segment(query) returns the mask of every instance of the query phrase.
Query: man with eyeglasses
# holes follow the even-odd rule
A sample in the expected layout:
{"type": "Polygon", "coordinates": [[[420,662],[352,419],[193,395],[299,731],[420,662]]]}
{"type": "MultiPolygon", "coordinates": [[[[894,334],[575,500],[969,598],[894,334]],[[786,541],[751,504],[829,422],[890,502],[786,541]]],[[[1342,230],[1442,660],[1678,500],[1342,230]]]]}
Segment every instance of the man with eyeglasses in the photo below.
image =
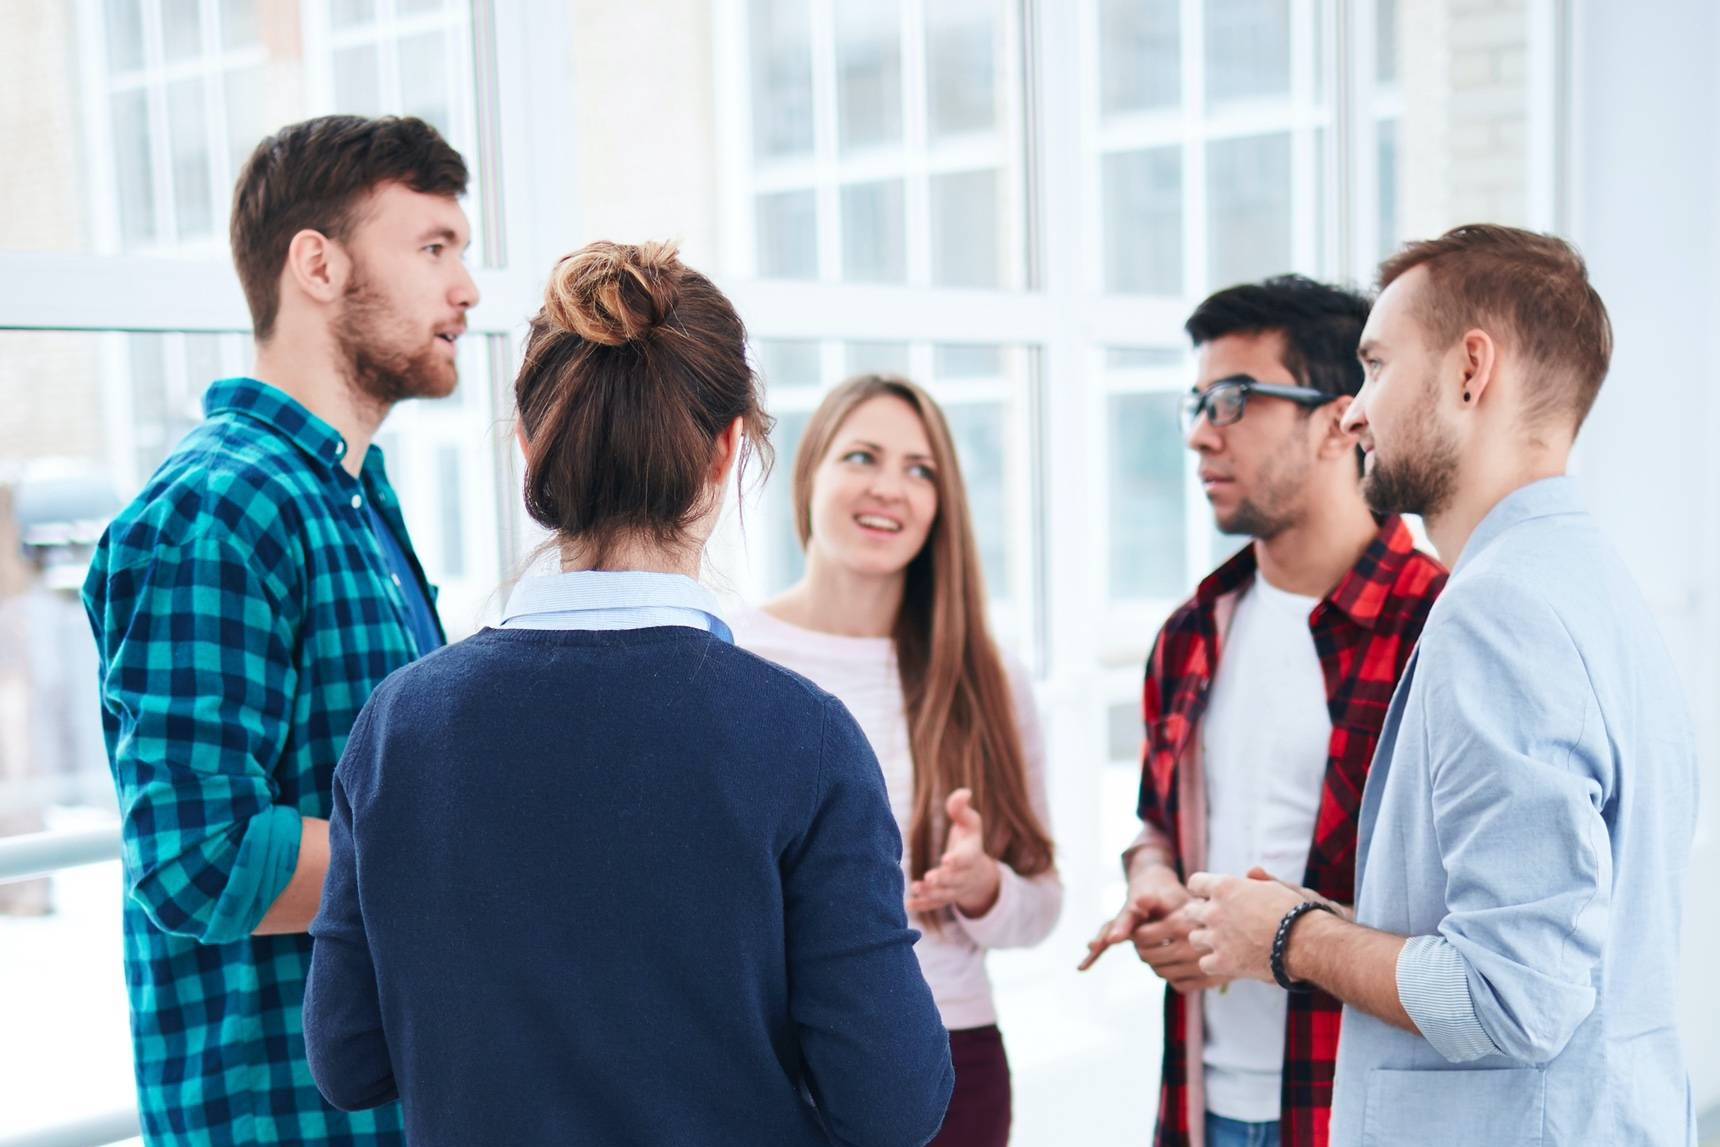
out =
{"type": "Polygon", "coordinates": [[[1209,576],[1161,630],[1146,669],[1140,835],[1123,857],[1129,888],[1122,909],[1091,943],[1085,968],[1111,945],[1128,941],[1169,986],[1157,1147],[1308,1147],[1327,1143],[1341,1004],[1322,992],[1289,995],[1265,983],[1207,977],[1189,940],[1189,874],[1272,872],[1339,903],[1351,900],[1361,790],[1393,691],[1446,574],[1419,551],[1401,518],[1375,518],[1363,497],[1357,436],[1341,423],[1364,378],[1355,352],[1370,309],[1365,297],[1294,275],[1222,290],[1202,303],[1184,326],[1197,351],[1197,383],[1183,403],[1186,438],[1220,531],[1253,541],[1209,576]]]}

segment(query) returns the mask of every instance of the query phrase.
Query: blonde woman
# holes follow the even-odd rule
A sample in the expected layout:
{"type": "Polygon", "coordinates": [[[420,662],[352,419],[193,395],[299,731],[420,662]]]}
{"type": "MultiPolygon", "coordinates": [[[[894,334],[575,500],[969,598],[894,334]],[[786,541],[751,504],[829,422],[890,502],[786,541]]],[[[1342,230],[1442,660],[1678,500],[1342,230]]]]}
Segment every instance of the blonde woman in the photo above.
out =
{"type": "Polygon", "coordinates": [[[849,380],[829,394],[810,421],[793,466],[793,500],[797,531],[806,554],[806,576],[781,596],[736,620],[739,643],[800,673],[841,699],[859,721],[880,761],[893,812],[904,835],[909,907],[925,931],[915,950],[950,1037],[957,1083],[938,1147],[1003,1147],[1012,1119],[1009,1072],[984,963],[987,949],[1034,945],[1050,934],[1063,898],[1048,831],[1041,733],[1025,674],[1003,658],[987,632],[982,575],[959,467],[944,415],[923,389],[900,377],[868,375],[849,380]]]}

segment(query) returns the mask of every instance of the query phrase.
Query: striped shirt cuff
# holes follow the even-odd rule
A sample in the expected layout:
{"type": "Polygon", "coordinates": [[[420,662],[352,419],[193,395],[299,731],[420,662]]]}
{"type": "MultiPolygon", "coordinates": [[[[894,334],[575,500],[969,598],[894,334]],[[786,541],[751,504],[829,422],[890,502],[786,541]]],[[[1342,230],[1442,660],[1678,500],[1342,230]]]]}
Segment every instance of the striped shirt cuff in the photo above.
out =
{"type": "Polygon", "coordinates": [[[1457,949],[1441,936],[1431,935],[1410,938],[1402,950],[1396,964],[1396,980],[1401,1004],[1428,1043],[1449,1062],[1460,1063],[1499,1053],[1477,1016],[1470,993],[1465,962],[1457,949]]]}

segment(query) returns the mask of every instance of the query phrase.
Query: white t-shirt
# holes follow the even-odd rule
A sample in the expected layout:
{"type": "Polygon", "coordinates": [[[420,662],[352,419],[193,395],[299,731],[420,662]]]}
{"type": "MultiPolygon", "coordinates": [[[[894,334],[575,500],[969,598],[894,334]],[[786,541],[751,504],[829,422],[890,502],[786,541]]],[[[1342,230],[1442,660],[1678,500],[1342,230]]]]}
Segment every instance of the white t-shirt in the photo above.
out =
{"type": "MultiPolygon", "coordinates": [[[[1208,808],[1209,871],[1242,876],[1255,865],[1298,885],[1305,874],[1325,774],[1332,731],[1323,673],[1308,621],[1319,599],[1281,592],[1258,576],[1239,601],[1221,652],[1202,729],[1208,808]]],[[[1203,993],[1206,1033],[1204,1056],[1207,1109],[1222,1117],[1249,1122],[1275,1122],[1281,1114],[1281,1076],[1288,999],[1279,987],[1254,981],[1240,981],[1203,993]]]]}
{"type": "MultiPolygon", "coordinates": [[[[736,609],[729,618],[738,645],[798,673],[841,700],[865,732],[881,766],[891,807],[904,839],[903,872],[909,869],[906,841],[912,815],[914,772],[905,707],[892,639],[831,635],[794,626],[758,609],[736,609]]],[[[1061,910],[1062,884],[1056,870],[1025,878],[1002,864],[999,900],[985,916],[972,919],[947,909],[941,932],[924,929],[915,951],[946,1027],[955,1030],[987,1026],[997,1021],[984,960],[986,949],[1035,945],[1051,933],[1061,910]]],[[[1028,798],[1043,827],[1049,832],[1043,737],[1031,688],[1024,670],[1006,655],[1004,659],[1023,747],[1028,798]]]]}

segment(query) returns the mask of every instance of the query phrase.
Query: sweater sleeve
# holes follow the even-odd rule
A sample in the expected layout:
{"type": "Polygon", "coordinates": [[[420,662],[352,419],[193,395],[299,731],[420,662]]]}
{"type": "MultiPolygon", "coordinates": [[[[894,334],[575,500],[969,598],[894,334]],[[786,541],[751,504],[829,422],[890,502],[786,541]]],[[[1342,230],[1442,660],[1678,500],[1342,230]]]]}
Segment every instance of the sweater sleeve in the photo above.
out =
{"type": "Polygon", "coordinates": [[[954,1083],[947,1035],[912,948],[918,934],[906,925],[900,836],[888,803],[879,767],[862,731],[842,705],[831,698],[824,709],[818,793],[807,828],[788,848],[783,861],[792,1015],[800,1034],[810,1091],[836,1143],[923,1145],[941,1126],[954,1083]]]}
{"type": "MultiPolygon", "coordinates": [[[[1051,933],[1060,915],[1064,888],[1056,867],[1030,877],[1019,874],[1006,864],[1000,864],[1000,885],[998,899],[985,915],[970,918],[957,910],[953,915],[972,940],[983,948],[1028,947],[1039,943],[1051,933]]],[[[1034,814],[1042,828],[1050,835],[1050,814],[1046,779],[1044,734],[1030,680],[1022,667],[1012,661],[1007,664],[1015,715],[1022,743],[1028,797],[1034,814]]]]}
{"type": "Polygon", "coordinates": [[[304,998],[304,1031],[310,1069],[319,1090],[331,1105],[347,1112],[375,1107],[397,1098],[397,1084],[382,1018],[380,999],[359,896],[353,809],[348,795],[352,773],[368,773],[368,759],[376,749],[370,720],[375,696],[360,715],[333,779],[333,811],[329,825],[330,859],[319,911],[310,928],[314,943],[304,998]]]}

